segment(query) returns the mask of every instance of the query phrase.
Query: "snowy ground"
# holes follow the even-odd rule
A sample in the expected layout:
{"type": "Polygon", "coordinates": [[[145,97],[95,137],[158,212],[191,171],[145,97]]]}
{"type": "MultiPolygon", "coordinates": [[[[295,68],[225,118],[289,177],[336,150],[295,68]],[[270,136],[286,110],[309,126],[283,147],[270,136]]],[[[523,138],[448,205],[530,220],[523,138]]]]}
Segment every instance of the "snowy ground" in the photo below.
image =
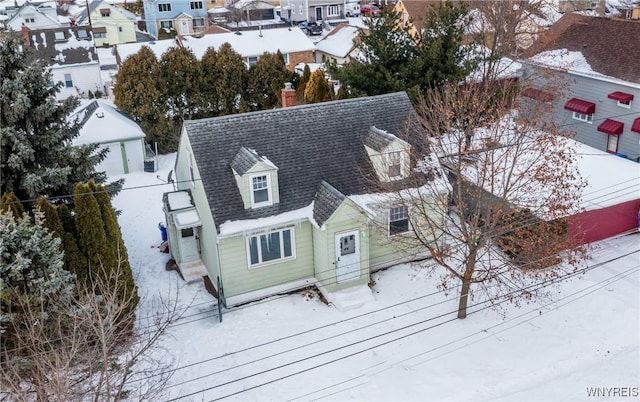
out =
{"type": "Polygon", "coordinates": [[[174,372],[163,399],[168,400],[332,400],[591,400],[587,387],[618,387],[636,397],[601,397],[594,400],[637,400],[640,375],[640,292],[640,234],[603,241],[594,248],[589,265],[597,267],[578,277],[560,284],[554,300],[544,300],[517,308],[505,305],[505,317],[482,304],[472,305],[467,320],[455,320],[456,290],[447,296],[437,291],[431,279],[415,266],[403,265],[375,274],[374,301],[359,310],[343,312],[322,303],[312,292],[278,296],[223,312],[223,323],[218,321],[215,299],[208,295],[202,284],[184,285],[174,272],[164,270],[168,256],[157,249],[161,241],[157,222],[163,221],[161,194],[173,188],[155,177],[166,178],[176,155],[161,157],[159,172],[126,174],[125,188],[113,202],[122,212],[119,218],[141,295],[146,299],[140,307],[139,318],[144,321],[153,295],[173,296],[177,287],[179,304],[187,309],[160,341],[175,359],[174,372]]]}

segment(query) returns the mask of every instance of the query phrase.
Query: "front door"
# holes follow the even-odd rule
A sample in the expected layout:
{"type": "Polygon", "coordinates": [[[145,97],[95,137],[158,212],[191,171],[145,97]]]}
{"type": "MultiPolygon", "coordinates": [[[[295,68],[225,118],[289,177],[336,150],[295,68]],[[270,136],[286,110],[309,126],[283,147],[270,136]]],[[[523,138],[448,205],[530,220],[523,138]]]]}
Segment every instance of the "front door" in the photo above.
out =
{"type": "Polygon", "coordinates": [[[335,235],[336,247],[336,279],[338,283],[360,278],[360,266],[359,233],[358,230],[335,235]]]}
{"type": "Polygon", "coordinates": [[[198,247],[198,238],[197,234],[198,228],[196,227],[187,228],[179,229],[180,239],[180,250],[181,262],[188,262],[198,260],[200,257],[198,247]]]}
{"type": "Polygon", "coordinates": [[[320,7],[316,7],[315,12],[316,10],[316,21],[321,21],[323,19],[322,14],[322,8],[320,7]]]}
{"type": "Polygon", "coordinates": [[[183,19],[181,22],[180,27],[181,25],[181,34],[184,35],[188,35],[189,33],[188,21],[183,19]]]}

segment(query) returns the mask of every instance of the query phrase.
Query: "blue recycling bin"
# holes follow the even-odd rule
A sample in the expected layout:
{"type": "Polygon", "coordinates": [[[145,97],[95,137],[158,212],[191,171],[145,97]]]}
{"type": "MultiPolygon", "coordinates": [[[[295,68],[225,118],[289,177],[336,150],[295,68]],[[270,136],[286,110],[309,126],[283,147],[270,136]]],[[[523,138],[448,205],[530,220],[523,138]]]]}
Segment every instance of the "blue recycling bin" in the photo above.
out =
{"type": "Polygon", "coordinates": [[[162,242],[167,241],[167,229],[164,223],[160,222],[158,225],[158,227],[161,233],[162,242]]]}

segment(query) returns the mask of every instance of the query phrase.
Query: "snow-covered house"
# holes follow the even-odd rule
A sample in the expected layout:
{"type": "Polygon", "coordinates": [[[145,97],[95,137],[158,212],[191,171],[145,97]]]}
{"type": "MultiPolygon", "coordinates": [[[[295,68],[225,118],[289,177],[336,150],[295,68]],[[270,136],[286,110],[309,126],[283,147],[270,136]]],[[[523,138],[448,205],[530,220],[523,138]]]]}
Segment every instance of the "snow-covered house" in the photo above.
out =
{"type": "Polygon", "coordinates": [[[273,53],[282,52],[287,68],[293,70],[298,63],[313,63],[315,47],[311,41],[298,27],[292,29],[284,28],[244,31],[239,35],[231,32],[205,35],[201,37],[186,37],[142,43],[118,45],[116,49],[116,58],[120,64],[129,56],[138,52],[142,46],[148,46],[154,53],[158,59],[171,47],[180,46],[191,49],[200,60],[208,48],[218,49],[225,43],[229,43],[234,50],[244,58],[248,66],[254,65],[264,52],[273,53]]]}
{"type": "Polygon", "coordinates": [[[557,123],[567,126],[576,133],[576,140],[595,148],[640,162],[640,46],[632,45],[633,38],[640,38],[640,21],[604,18],[573,14],[566,14],[527,51],[528,58],[525,64],[525,78],[532,78],[535,87],[529,92],[534,101],[553,102],[557,123]],[[554,94],[544,94],[536,90],[535,86],[544,87],[550,78],[563,82],[562,88],[554,94]]]}
{"type": "Polygon", "coordinates": [[[132,172],[139,172],[144,170],[145,151],[144,134],[139,125],[123,113],[108,103],[100,100],[95,100],[87,103],[86,101],[72,114],[71,119],[78,119],[81,126],[79,134],[74,141],[72,145],[99,144],[101,149],[109,149],[105,159],[96,167],[96,171],[104,171],[109,175],[126,174],[132,172]]]}
{"type": "MultiPolygon", "coordinates": [[[[408,140],[422,130],[406,92],[299,106],[184,122],[175,168],[177,191],[165,194],[164,203],[171,252],[186,279],[192,277],[191,270],[200,276],[203,268],[224,303],[228,306],[313,285],[317,286],[328,300],[343,308],[359,304],[371,294],[367,285],[372,271],[423,255],[423,249],[411,243],[410,218],[414,212],[398,202],[396,190],[419,187],[431,180],[440,193],[432,202],[443,202],[449,191],[448,184],[417,172],[414,150],[408,140]],[[358,295],[357,301],[343,296],[358,295]]],[[[295,97],[295,90],[284,89],[283,98],[295,97]]]]}
{"type": "Polygon", "coordinates": [[[55,1],[47,1],[45,2],[26,2],[21,6],[12,11],[12,15],[4,22],[5,29],[18,32],[25,26],[31,29],[43,29],[63,27],[67,27],[71,24],[69,18],[64,16],[58,16],[57,9],[55,1]]]}
{"type": "Polygon", "coordinates": [[[25,44],[35,50],[35,57],[45,63],[51,72],[52,83],[62,82],[63,86],[57,94],[57,99],[65,99],[71,95],[86,97],[89,91],[94,93],[97,91],[105,93],[100,72],[100,66],[90,27],[86,26],[38,30],[30,30],[23,26],[22,33],[25,44]]]}
{"type": "Polygon", "coordinates": [[[76,25],[91,25],[95,44],[97,46],[108,46],[116,44],[136,42],[135,24],[128,16],[129,12],[115,5],[109,3],[103,0],[92,0],[75,19],[76,25]]]}
{"type": "Polygon", "coordinates": [[[358,27],[345,24],[340,24],[320,41],[316,43],[316,50],[315,57],[317,63],[324,63],[332,61],[340,65],[347,62],[359,52],[356,48],[359,34],[358,27]]]}

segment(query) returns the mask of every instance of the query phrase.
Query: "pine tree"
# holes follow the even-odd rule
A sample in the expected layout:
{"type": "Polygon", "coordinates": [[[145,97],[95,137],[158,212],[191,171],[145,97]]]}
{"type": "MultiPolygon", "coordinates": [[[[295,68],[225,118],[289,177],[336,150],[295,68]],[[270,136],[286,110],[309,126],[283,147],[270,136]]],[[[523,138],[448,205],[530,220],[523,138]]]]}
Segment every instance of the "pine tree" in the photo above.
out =
{"type": "Polygon", "coordinates": [[[271,53],[264,53],[253,66],[249,69],[249,95],[250,105],[253,110],[265,110],[274,108],[281,104],[281,90],[284,86],[284,82],[291,82],[291,74],[286,68],[283,55],[279,52],[275,54],[271,53]]]}
{"type": "Polygon", "coordinates": [[[108,248],[107,239],[101,215],[100,208],[96,199],[89,188],[86,184],[78,183],[74,193],[75,213],[74,220],[77,233],[78,245],[87,259],[89,282],[94,275],[98,275],[102,280],[106,279],[109,265],[112,261],[108,248]]]}
{"type": "Polygon", "coordinates": [[[42,214],[35,212],[35,223],[31,223],[31,219],[27,214],[17,217],[10,211],[6,213],[0,213],[0,283],[0,332],[2,332],[2,348],[9,351],[16,342],[15,338],[22,330],[20,329],[32,324],[22,319],[26,308],[37,311],[39,315],[39,325],[47,327],[47,332],[53,333],[58,329],[52,324],[56,315],[62,313],[71,300],[74,284],[74,276],[63,268],[63,256],[59,248],[60,240],[52,235],[42,224],[42,214]],[[28,306],[17,301],[29,300],[28,306]]]}
{"type": "Polygon", "coordinates": [[[311,76],[311,72],[308,64],[305,64],[302,77],[301,78],[296,89],[296,96],[299,102],[304,102],[304,94],[306,87],[306,86],[309,81],[311,76]]]}
{"type": "Polygon", "coordinates": [[[184,47],[172,47],[163,54],[159,63],[159,72],[158,76],[162,97],[162,103],[167,105],[169,115],[176,121],[180,123],[186,119],[191,119],[197,110],[201,108],[200,103],[200,91],[201,69],[200,64],[191,50],[184,47]]]}
{"type": "Polygon", "coordinates": [[[241,55],[234,51],[232,47],[226,42],[218,50],[216,61],[217,71],[221,72],[220,78],[217,82],[216,87],[216,93],[218,93],[220,101],[220,114],[225,115],[242,112],[245,109],[248,73],[245,63],[241,55]]]}
{"type": "Polygon", "coordinates": [[[200,101],[202,109],[199,114],[199,117],[211,117],[220,115],[220,102],[217,85],[218,81],[221,80],[222,72],[219,68],[219,63],[217,62],[218,54],[214,48],[209,47],[200,61],[202,74],[199,85],[200,95],[201,100],[200,101]]]}
{"type": "Polygon", "coordinates": [[[79,123],[67,118],[78,104],[78,100],[72,97],[59,104],[55,101],[55,94],[59,91],[61,83],[50,86],[51,75],[40,63],[34,62],[31,56],[32,49],[22,46],[20,40],[12,33],[0,39],[0,134],[1,142],[0,157],[0,193],[14,192],[20,200],[34,199],[40,195],[57,196],[72,194],[75,182],[92,179],[98,183],[105,183],[106,173],[95,171],[96,165],[106,156],[106,152],[96,152],[98,145],[90,145],[75,147],[71,145],[73,139],[79,135],[79,123]]]}
{"type": "Polygon", "coordinates": [[[109,268],[112,272],[110,287],[111,286],[117,287],[116,292],[121,301],[131,300],[125,313],[133,312],[139,300],[132,270],[129,261],[128,254],[117,219],[108,194],[102,186],[94,186],[91,182],[88,187],[93,190],[100,209],[106,235],[109,240],[109,248],[113,257],[113,261],[109,268]]]}
{"type": "Polygon", "coordinates": [[[304,98],[307,103],[314,103],[325,102],[331,100],[332,91],[333,91],[326,78],[325,79],[324,70],[318,69],[312,74],[304,92],[304,98]]]}
{"type": "Polygon", "coordinates": [[[25,213],[25,209],[20,201],[13,192],[7,194],[3,194],[2,198],[0,202],[0,213],[6,213],[10,210],[12,212],[14,217],[21,217],[25,213]]]}

